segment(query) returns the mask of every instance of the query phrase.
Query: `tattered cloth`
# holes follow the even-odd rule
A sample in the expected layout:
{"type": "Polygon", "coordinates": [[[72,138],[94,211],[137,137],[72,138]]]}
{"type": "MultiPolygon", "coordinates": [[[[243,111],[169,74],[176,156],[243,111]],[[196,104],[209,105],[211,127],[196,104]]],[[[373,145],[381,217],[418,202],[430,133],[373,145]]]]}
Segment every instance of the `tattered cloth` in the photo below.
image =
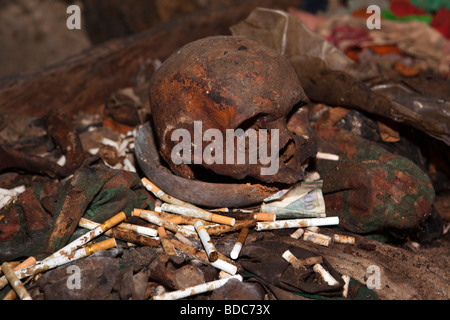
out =
{"type": "Polygon", "coordinates": [[[3,217],[0,221],[0,261],[9,261],[24,257],[46,255],[53,253],[64,246],[77,228],[80,218],[84,217],[100,224],[123,210],[128,217],[134,208],[153,208],[153,198],[144,187],[136,173],[111,169],[100,160],[86,163],[74,173],[73,177],[65,183],[51,182],[28,189],[11,205],[1,210],[3,217]]]}
{"type": "Polygon", "coordinates": [[[403,231],[418,229],[431,213],[435,194],[431,180],[424,171],[409,159],[390,153],[375,143],[342,129],[333,127],[327,128],[315,129],[319,142],[319,151],[340,155],[339,161],[317,160],[316,169],[320,174],[323,181],[323,192],[325,200],[327,215],[338,215],[340,219],[340,225],[352,232],[361,233],[375,232],[384,230],[403,231]]]}

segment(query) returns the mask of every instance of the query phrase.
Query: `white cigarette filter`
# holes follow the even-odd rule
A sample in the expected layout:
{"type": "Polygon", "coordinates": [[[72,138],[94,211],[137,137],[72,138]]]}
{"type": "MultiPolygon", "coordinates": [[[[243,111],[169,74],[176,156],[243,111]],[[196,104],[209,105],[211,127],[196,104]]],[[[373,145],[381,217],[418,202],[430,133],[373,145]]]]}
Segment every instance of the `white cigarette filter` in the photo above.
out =
{"type": "Polygon", "coordinates": [[[195,222],[194,226],[202,243],[205,250],[210,261],[213,262],[217,260],[218,258],[218,253],[205,227],[202,222],[198,220],[198,221],[195,222]]]}
{"type": "Polygon", "coordinates": [[[220,224],[224,224],[234,226],[235,222],[234,218],[221,215],[212,213],[201,209],[192,208],[188,207],[166,203],[161,205],[161,209],[164,211],[178,214],[190,217],[198,218],[203,220],[215,222],[220,224]]]}
{"type": "Polygon", "coordinates": [[[152,297],[153,300],[175,300],[184,298],[198,294],[203,293],[217,289],[221,287],[226,284],[229,280],[234,279],[238,279],[239,281],[243,281],[242,275],[235,275],[233,276],[213,281],[191,287],[186,288],[181,290],[170,292],[155,296],[152,297]]]}
{"type": "Polygon", "coordinates": [[[279,220],[272,222],[257,222],[255,229],[258,231],[267,230],[289,228],[295,228],[315,226],[322,226],[339,225],[339,217],[326,217],[324,218],[313,218],[295,219],[279,220]]]}
{"type": "Polygon", "coordinates": [[[338,284],[338,282],[327,270],[323,268],[323,266],[319,264],[315,264],[313,268],[314,271],[322,276],[323,280],[330,286],[334,286],[338,284]]]}

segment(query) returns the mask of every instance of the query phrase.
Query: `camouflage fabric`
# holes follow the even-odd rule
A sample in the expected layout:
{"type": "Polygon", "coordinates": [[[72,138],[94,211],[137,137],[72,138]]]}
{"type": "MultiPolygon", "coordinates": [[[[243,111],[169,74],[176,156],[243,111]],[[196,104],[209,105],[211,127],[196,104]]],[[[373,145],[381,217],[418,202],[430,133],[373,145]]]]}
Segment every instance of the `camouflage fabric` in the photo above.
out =
{"type": "Polygon", "coordinates": [[[396,230],[411,230],[419,227],[431,213],[435,194],[431,180],[420,168],[407,158],[392,154],[376,144],[353,134],[348,131],[336,128],[316,128],[315,131],[319,140],[319,150],[323,152],[338,154],[340,157],[339,161],[321,160],[316,160],[316,169],[321,175],[327,215],[338,215],[342,226],[350,231],[358,233],[365,233],[389,229],[396,230]]]}
{"type": "Polygon", "coordinates": [[[76,228],[81,217],[100,223],[123,211],[128,217],[134,208],[153,209],[154,199],[143,186],[139,178],[135,173],[111,169],[101,161],[99,162],[87,163],[75,172],[73,177],[64,184],[53,182],[27,189],[13,204],[0,210],[0,239],[0,262],[9,261],[19,258],[31,256],[44,257],[56,251],[66,245],[76,228]]]}

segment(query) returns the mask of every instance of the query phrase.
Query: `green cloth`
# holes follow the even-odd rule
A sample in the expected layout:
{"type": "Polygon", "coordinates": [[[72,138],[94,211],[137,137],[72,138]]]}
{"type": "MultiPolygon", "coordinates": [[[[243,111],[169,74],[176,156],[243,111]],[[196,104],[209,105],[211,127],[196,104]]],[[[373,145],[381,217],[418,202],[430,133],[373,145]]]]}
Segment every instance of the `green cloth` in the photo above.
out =
{"type": "Polygon", "coordinates": [[[385,9],[381,11],[381,15],[383,19],[403,22],[407,22],[415,20],[420,21],[428,25],[430,25],[433,17],[431,14],[425,14],[421,15],[413,14],[405,16],[398,16],[393,13],[390,9],[385,9]]]}
{"type": "Polygon", "coordinates": [[[29,256],[44,257],[58,250],[67,244],[78,225],[79,220],[83,217],[98,223],[103,222],[122,211],[129,217],[134,208],[149,209],[154,209],[154,199],[145,188],[136,173],[112,169],[101,161],[86,164],[77,170],[72,178],[64,184],[53,182],[31,188],[22,193],[14,204],[0,211],[0,216],[4,216],[0,221],[0,262],[9,261],[29,256]]]}

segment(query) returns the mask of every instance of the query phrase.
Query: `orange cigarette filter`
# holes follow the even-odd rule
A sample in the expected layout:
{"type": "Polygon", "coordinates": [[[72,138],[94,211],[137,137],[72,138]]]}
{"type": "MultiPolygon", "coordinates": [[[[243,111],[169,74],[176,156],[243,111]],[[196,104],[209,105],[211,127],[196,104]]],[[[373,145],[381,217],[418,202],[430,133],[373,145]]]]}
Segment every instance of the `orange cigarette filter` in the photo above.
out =
{"type": "Polygon", "coordinates": [[[276,219],[276,214],[272,213],[255,213],[254,216],[255,220],[260,221],[275,221],[276,219]]]}
{"type": "Polygon", "coordinates": [[[85,250],[87,255],[90,255],[94,253],[102,250],[106,250],[111,248],[116,247],[116,240],[113,238],[111,238],[86,247],[85,250]]]}
{"type": "Polygon", "coordinates": [[[124,212],[119,212],[121,213],[117,214],[111,218],[101,224],[100,226],[103,231],[105,231],[118,224],[126,219],[126,216],[124,212]]]}

